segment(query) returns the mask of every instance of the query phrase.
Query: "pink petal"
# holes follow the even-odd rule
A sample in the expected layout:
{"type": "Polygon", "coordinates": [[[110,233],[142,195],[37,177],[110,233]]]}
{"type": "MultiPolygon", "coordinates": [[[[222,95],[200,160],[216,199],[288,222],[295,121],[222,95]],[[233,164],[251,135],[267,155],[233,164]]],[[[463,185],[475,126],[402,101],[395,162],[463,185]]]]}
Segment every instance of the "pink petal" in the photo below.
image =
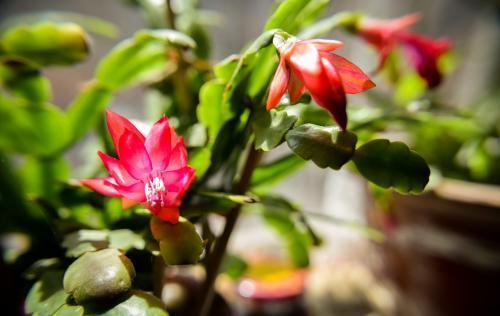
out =
{"type": "Polygon", "coordinates": [[[97,178],[95,179],[84,179],[80,180],[81,183],[88,188],[101,194],[108,196],[114,197],[118,197],[122,196],[120,194],[110,182],[111,178],[97,178]]]}
{"type": "Polygon", "coordinates": [[[100,151],[97,152],[111,176],[115,179],[118,184],[125,185],[130,184],[137,181],[133,178],[132,178],[120,161],[114,158],[107,155],[100,151]]]}
{"type": "Polygon", "coordinates": [[[157,122],[153,126],[149,134],[146,138],[145,143],[145,147],[149,155],[154,170],[164,170],[168,165],[171,154],[171,133],[175,133],[169,124],[168,120],[166,116],[164,116],[157,122]]]}
{"type": "Polygon", "coordinates": [[[288,87],[288,91],[290,96],[290,100],[292,104],[296,103],[304,93],[306,89],[302,82],[301,82],[299,77],[293,72],[295,71],[291,71],[290,79],[288,87]]]}
{"type": "Polygon", "coordinates": [[[345,93],[354,94],[362,92],[374,87],[375,85],[361,69],[346,59],[338,55],[330,53],[320,53],[321,57],[325,58],[334,66],[341,78],[345,93]]]}
{"type": "Polygon", "coordinates": [[[333,51],[343,46],[343,42],[335,40],[317,39],[312,39],[310,40],[306,40],[302,41],[297,45],[305,44],[309,44],[313,45],[316,49],[320,51],[324,51],[328,52],[333,51]]]}
{"type": "Polygon", "coordinates": [[[169,158],[168,167],[167,165],[166,170],[175,170],[180,169],[186,166],[187,164],[187,153],[183,138],[181,137],[179,141],[175,147],[173,149],[169,158]]]}
{"type": "Polygon", "coordinates": [[[141,132],[126,118],[114,112],[107,110],[106,113],[106,117],[108,129],[110,133],[114,144],[118,151],[119,141],[126,129],[135,134],[143,143],[145,139],[141,132]]]}
{"type": "Polygon", "coordinates": [[[434,88],[442,81],[442,75],[439,70],[437,65],[439,57],[449,51],[451,44],[448,40],[436,40],[410,32],[405,32],[398,35],[399,39],[402,44],[409,59],[421,77],[427,81],[429,88],[434,88]]]}
{"type": "Polygon", "coordinates": [[[394,31],[402,30],[408,28],[421,20],[422,16],[420,13],[413,13],[398,18],[386,21],[387,25],[386,27],[391,30],[394,31]]]}
{"type": "Polygon", "coordinates": [[[173,208],[161,208],[158,212],[152,213],[156,216],[164,221],[168,222],[172,224],[177,224],[179,220],[179,209],[175,207],[173,208]]]}
{"type": "Polygon", "coordinates": [[[133,201],[136,203],[144,203],[146,200],[145,192],[144,187],[144,183],[140,182],[135,183],[129,186],[119,186],[121,185],[116,186],[116,190],[120,193],[122,197],[128,200],[133,201]]]}
{"type": "Polygon", "coordinates": [[[118,145],[120,161],[131,176],[139,180],[143,179],[149,175],[152,170],[152,167],[150,159],[143,142],[135,133],[125,130],[119,141],[119,147],[118,145]]]}
{"type": "Polygon", "coordinates": [[[195,171],[191,166],[187,166],[177,170],[162,172],[162,178],[168,192],[172,192],[181,193],[185,192],[189,187],[191,183],[195,178],[195,171]]]}
{"type": "Polygon", "coordinates": [[[266,105],[266,108],[268,111],[278,105],[282,97],[285,93],[288,85],[289,79],[289,72],[286,65],[285,59],[281,57],[279,65],[276,71],[270,86],[269,94],[266,105]]]}

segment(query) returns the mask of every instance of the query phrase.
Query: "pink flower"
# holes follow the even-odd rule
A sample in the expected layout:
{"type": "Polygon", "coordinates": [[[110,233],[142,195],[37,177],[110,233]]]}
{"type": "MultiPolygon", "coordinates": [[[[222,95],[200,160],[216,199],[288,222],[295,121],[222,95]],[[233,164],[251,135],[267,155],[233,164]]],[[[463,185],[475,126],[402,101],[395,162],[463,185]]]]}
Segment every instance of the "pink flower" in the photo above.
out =
{"type": "Polygon", "coordinates": [[[316,103],[330,112],[340,127],[345,130],[347,125],[346,102],[346,94],[355,94],[376,86],[358,67],[342,57],[332,53],[332,51],[342,46],[342,41],[314,39],[310,40],[302,40],[289,39],[275,44],[280,52],[280,62],[271,84],[266,106],[267,110],[276,107],[284,94],[288,90],[291,102],[295,103],[307,89],[316,103]]]}
{"type": "Polygon", "coordinates": [[[437,40],[423,36],[406,29],[420,20],[420,14],[411,14],[397,19],[387,20],[362,19],[358,27],[358,31],[361,37],[374,46],[379,52],[380,57],[379,70],[383,67],[388,57],[399,44],[403,48],[410,61],[417,72],[427,83],[430,89],[436,87],[442,81],[442,75],[438,68],[438,60],[440,56],[446,53],[451,49],[451,45],[450,41],[443,39],[437,40]]]}
{"type": "Polygon", "coordinates": [[[179,217],[179,207],[185,193],[195,178],[195,170],[187,164],[187,153],[182,137],[178,137],[165,116],[155,123],[146,138],[128,119],[108,110],[106,114],[108,128],[112,137],[119,159],[111,157],[99,151],[98,153],[111,177],[94,179],[85,179],[80,181],[87,187],[104,195],[115,197],[121,197],[124,208],[139,204],[145,206],[156,216],[173,224],[177,224],[179,217]]]}

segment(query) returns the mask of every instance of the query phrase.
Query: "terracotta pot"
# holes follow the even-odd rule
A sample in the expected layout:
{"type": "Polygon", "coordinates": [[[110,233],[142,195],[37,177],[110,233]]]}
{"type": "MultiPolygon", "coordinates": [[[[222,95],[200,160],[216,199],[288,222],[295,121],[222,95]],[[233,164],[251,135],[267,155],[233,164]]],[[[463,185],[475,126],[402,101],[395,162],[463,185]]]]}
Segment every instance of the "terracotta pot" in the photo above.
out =
{"type": "Polygon", "coordinates": [[[378,272],[393,284],[397,301],[397,315],[414,316],[455,315],[500,315],[500,188],[453,181],[446,181],[434,191],[418,196],[405,196],[394,193],[392,206],[389,212],[380,210],[370,213],[370,219],[373,224],[385,230],[388,236],[387,242],[377,246],[381,258],[378,272]]]}

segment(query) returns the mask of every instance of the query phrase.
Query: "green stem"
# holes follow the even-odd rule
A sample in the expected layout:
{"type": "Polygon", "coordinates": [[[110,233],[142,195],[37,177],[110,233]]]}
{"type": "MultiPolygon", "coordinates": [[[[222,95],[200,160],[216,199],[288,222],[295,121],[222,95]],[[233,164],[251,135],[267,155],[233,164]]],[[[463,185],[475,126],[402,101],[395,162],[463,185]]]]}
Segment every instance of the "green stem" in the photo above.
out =
{"type": "MultiPolygon", "coordinates": [[[[220,237],[216,240],[212,251],[206,262],[206,278],[202,286],[200,293],[200,298],[195,307],[192,315],[201,316],[207,316],[211,308],[214,295],[214,291],[213,286],[219,271],[221,263],[226,251],[227,245],[240,213],[241,209],[241,205],[238,204],[230,211],[226,217],[226,223],[223,231],[220,237]]],[[[235,189],[237,194],[244,194],[248,189],[253,171],[259,162],[262,152],[254,149],[253,142],[250,147],[246,162],[239,182],[235,189]]]]}

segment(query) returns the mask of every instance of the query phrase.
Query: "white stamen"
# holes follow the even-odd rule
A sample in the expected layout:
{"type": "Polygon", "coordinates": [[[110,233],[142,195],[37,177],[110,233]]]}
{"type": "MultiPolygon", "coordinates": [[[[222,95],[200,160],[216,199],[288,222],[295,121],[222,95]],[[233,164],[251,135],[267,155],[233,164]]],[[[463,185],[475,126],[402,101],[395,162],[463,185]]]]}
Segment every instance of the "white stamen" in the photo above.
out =
{"type": "Polygon", "coordinates": [[[158,177],[153,177],[145,186],[145,193],[147,202],[152,206],[150,207],[159,207],[157,206],[163,207],[164,205],[164,195],[166,191],[164,183],[162,179],[158,177]]]}

